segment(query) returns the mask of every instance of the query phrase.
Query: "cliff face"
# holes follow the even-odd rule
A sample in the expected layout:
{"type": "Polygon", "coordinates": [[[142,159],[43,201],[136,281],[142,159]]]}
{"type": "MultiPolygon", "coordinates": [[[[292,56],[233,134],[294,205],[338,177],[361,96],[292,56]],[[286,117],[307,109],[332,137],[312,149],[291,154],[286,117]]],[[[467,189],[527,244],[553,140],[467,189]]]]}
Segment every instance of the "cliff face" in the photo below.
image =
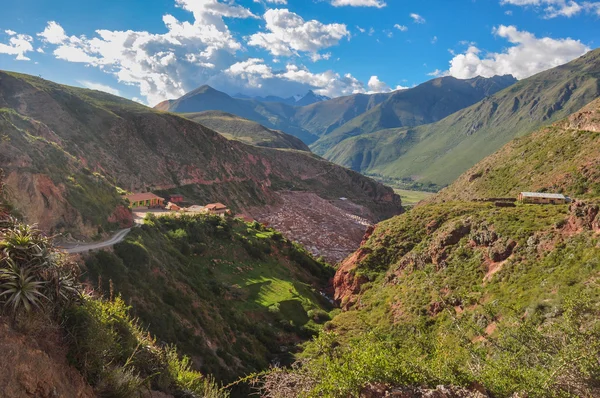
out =
{"type": "Polygon", "coordinates": [[[44,228],[59,231],[71,231],[90,236],[99,225],[106,228],[113,224],[115,210],[122,204],[115,187],[131,191],[183,189],[189,199],[201,204],[213,201],[224,202],[237,211],[279,202],[275,191],[288,189],[314,192],[326,199],[344,196],[371,209],[378,220],[402,211],[399,199],[392,190],[367,178],[323,160],[309,153],[258,148],[227,140],[215,132],[189,120],[170,114],[155,111],[130,101],[103,93],[63,86],[30,76],[0,72],[0,121],[4,138],[0,144],[0,161],[8,176],[7,183],[18,209],[30,220],[40,220],[44,228]]]}

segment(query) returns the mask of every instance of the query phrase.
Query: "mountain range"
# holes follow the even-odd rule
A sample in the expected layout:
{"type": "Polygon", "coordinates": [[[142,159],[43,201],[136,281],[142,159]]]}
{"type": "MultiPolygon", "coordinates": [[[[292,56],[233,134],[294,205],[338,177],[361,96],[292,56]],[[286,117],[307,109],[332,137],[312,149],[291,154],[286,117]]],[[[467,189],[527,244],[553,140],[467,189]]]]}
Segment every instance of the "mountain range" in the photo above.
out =
{"type": "Polygon", "coordinates": [[[233,96],[234,98],[245,99],[253,99],[262,102],[277,102],[295,106],[305,106],[310,105],[314,103],[330,100],[330,98],[325,96],[319,95],[315,93],[310,89],[306,94],[302,95],[296,95],[286,98],[275,96],[268,96],[264,97],[256,96],[255,97],[249,96],[239,93],[233,96]]]}
{"type": "Polygon", "coordinates": [[[327,159],[365,173],[400,179],[409,179],[429,182],[442,186],[449,184],[466,170],[483,158],[499,149],[513,138],[525,135],[544,125],[548,125],[576,111],[600,95],[600,48],[566,64],[543,72],[521,81],[435,123],[411,128],[387,129],[350,138],[333,147],[324,155],[327,159]]]}
{"type": "Polygon", "coordinates": [[[228,140],[216,132],[189,119],[173,114],[156,111],[131,101],[101,92],[64,86],[35,77],[0,71],[0,124],[3,137],[0,147],[0,163],[5,171],[8,190],[17,211],[46,230],[57,232],[68,232],[89,237],[115,227],[124,204],[119,193],[152,191],[167,195],[171,193],[184,193],[189,201],[200,204],[222,201],[238,213],[279,203],[278,190],[310,191],[325,199],[336,199],[343,196],[370,210],[373,221],[401,211],[400,201],[391,189],[359,174],[326,161],[306,151],[276,149],[247,145],[239,141],[228,140]]]}
{"type": "Polygon", "coordinates": [[[478,78],[464,80],[448,77],[437,78],[410,89],[396,91],[389,93],[367,94],[357,94],[316,102],[306,106],[293,106],[284,102],[266,101],[253,98],[233,98],[208,86],[203,86],[178,99],[163,102],[154,107],[158,110],[180,113],[193,113],[211,110],[226,112],[258,123],[268,128],[279,130],[298,137],[311,147],[314,152],[327,156],[336,145],[351,137],[391,127],[414,126],[437,121],[457,111],[475,103],[516,82],[512,76],[497,76],[492,78],[478,78]]]}
{"type": "Polygon", "coordinates": [[[208,108],[226,111],[299,137],[316,153],[335,163],[388,182],[439,187],[447,185],[481,159],[499,149],[513,138],[529,133],[562,118],[579,109],[599,95],[600,50],[594,50],[570,62],[517,82],[511,75],[461,80],[450,77],[437,78],[410,89],[373,95],[359,94],[322,101],[307,106],[297,107],[254,100],[238,100],[206,87],[196,90],[173,102],[161,104],[160,109],[183,112],[208,108]]]}

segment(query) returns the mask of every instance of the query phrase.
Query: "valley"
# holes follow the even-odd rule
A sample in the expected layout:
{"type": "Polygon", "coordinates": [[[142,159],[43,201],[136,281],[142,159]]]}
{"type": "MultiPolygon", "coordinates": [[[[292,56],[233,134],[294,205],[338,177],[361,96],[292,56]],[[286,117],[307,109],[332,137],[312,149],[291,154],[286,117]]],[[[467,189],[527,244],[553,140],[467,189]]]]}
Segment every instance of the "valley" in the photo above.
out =
{"type": "MultiPolygon", "coordinates": [[[[385,398],[584,398],[600,396],[600,52],[573,38],[541,38],[513,26],[493,25],[493,40],[506,39],[511,47],[499,51],[491,40],[448,42],[442,35],[411,40],[443,23],[432,14],[395,13],[393,23],[372,28],[361,19],[397,5],[390,1],[313,1],[308,9],[352,10],[361,25],[305,20],[293,12],[295,1],[177,1],[162,18],[168,33],[99,30],[75,37],[54,21],[34,37],[0,29],[0,57],[9,54],[22,62],[45,56],[90,67],[72,86],[29,74],[0,70],[0,358],[0,397],[155,398],[385,398]],[[363,82],[351,74],[320,67],[348,60],[348,45],[361,41],[373,44],[373,52],[385,51],[384,62],[360,52],[359,77],[378,66],[388,85],[375,75],[363,82]],[[446,71],[395,53],[414,45],[422,51],[439,46],[452,56],[446,71]],[[114,87],[88,80],[110,74],[114,87]],[[195,22],[179,19],[185,10],[195,22]]],[[[517,10],[540,13],[539,27],[570,17],[568,27],[600,10],[595,4],[577,1],[497,1],[501,19],[526,20],[517,10]]],[[[467,13],[484,2],[474,2],[452,11],[467,13]]],[[[101,7],[131,12],[126,3],[101,7]]]]}

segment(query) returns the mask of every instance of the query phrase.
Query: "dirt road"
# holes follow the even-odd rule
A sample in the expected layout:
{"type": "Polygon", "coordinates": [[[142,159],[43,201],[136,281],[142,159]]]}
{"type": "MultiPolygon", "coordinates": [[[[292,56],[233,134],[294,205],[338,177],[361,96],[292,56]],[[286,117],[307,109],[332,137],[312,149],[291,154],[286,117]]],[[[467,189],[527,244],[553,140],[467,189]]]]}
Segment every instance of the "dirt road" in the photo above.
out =
{"type": "Polygon", "coordinates": [[[131,230],[131,228],[127,228],[119,231],[109,239],[105,241],[86,244],[74,244],[72,245],[66,244],[60,247],[66,252],[72,254],[81,253],[85,252],[104,248],[112,246],[124,240],[124,239],[128,234],[131,230]]]}

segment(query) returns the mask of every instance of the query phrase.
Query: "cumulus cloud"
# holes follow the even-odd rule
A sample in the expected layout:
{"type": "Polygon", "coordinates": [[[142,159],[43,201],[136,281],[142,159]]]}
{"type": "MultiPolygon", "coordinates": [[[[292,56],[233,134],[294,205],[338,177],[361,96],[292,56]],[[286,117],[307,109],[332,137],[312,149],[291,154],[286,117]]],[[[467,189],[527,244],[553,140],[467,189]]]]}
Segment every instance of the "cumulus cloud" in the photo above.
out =
{"type": "Polygon", "coordinates": [[[600,2],[596,2],[567,0],[502,0],[500,2],[503,6],[508,4],[516,6],[529,6],[543,11],[545,18],[553,18],[561,16],[568,17],[574,16],[583,12],[592,13],[600,16],[600,2]]]}
{"type": "Polygon", "coordinates": [[[254,0],[255,3],[266,4],[272,4],[283,5],[287,5],[287,0],[254,0]]]}
{"type": "Polygon", "coordinates": [[[445,76],[449,73],[447,71],[443,71],[439,69],[435,69],[435,70],[429,73],[426,74],[429,76],[436,77],[440,77],[445,76]]]}
{"type": "Polygon", "coordinates": [[[388,5],[384,1],[380,0],[331,0],[331,4],[336,7],[346,6],[359,7],[371,7],[382,8],[388,5]]]}
{"type": "Polygon", "coordinates": [[[413,22],[418,24],[422,24],[426,23],[426,22],[425,18],[420,15],[415,13],[411,13],[409,16],[413,19],[413,22]]]}
{"type": "Polygon", "coordinates": [[[104,84],[89,81],[83,80],[78,81],[78,83],[82,85],[84,87],[89,89],[101,91],[118,96],[120,96],[121,95],[119,90],[104,84]]]}
{"type": "Polygon", "coordinates": [[[314,60],[331,58],[331,53],[323,51],[350,35],[346,26],[339,24],[323,24],[317,21],[306,21],[287,10],[269,10],[265,13],[266,27],[265,32],[244,39],[258,45],[263,40],[270,42],[268,50],[285,65],[281,71],[262,60],[245,56],[244,42],[234,36],[225,22],[223,17],[258,19],[251,11],[228,0],[175,0],[177,6],[190,13],[189,19],[166,14],[162,17],[166,32],[96,30],[94,35],[84,36],[66,32],[58,22],[50,21],[38,37],[44,43],[46,51],[61,60],[79,63],[94,67],[114,76],[120,83],[137,87],[145,103],[155,104],[166,99],[177,98],[203,84],[207,84],[226,92],[244,92],[250,95],[271,95],[287,96],[313,89],[316,93],[332,97],[368,91],[364,83],[349,74],[342,74],[330,70],[313,73],[306,66],[294,64],[280,58],[299,55],[314,60]]]}
{"type": "Polygon", "coordinates": [[[368,82],[368,94],[381,93],[385,93],[399,90],[403,90],[409,88],[399,85],[393,89],[384,82],[379,80],[378,76],[371,76],[368,82]]]}
{"type": "Polygon", "coordinates": [[[0,43],[0,54],[16,55],[15,60],[26,61],[31,60],[25,54],[34,50],[32,45],[33,39],[31,36],[23,34],[18,34],[15,32],[10,30],[6,30],[5,33],[10,36],[8,44],[0,43]]]}
{"type": "Polygon", "coordinates": [[[514,26],[507,26],[501,25],[493,30],[494,34],[507,40],[513,45],[501,53],[489,53],[483,56],[480,49],[471,44],[464,53],[456,55],[450,62],[449,74],[455,77],[464,79],[477,76],[490,77],[497,75],[511,74],[518,79],[522,79],[543,71],[566,63],[586,53],[590,49],[578,40],[568,39],[553,39],[548,37],[538,38],[534,35],[526,31],[520,31],[514,26]]]}
{"type": "Polygon", "coordinates": [[[386,92],[391,91],[389,87],[386,83],[379,80],[378,76],[371,76],[371,77],[368,82],[368,85],[369,91],[376,92],[386,92]]]}
{"type": "Polygon", "coordinates": [[[320,50],[337,45],[342,38],[351,36],[345,24],[324,24],[316,20],[306,21],[297,14],[285,9],[270,9],[263,15],[266,22],[266,32],[261,32],[251,35],[248,40],[248,45],[264,48],[275,56],[290,56],[297,55],[301,52],[309,53],[313,59],[321,59],[317,55],[320,50]]]}
{"type": "Polygon", "coordinates": [[[406,32],[408,29],[408,27],[404,25],[396,24],[395,23],[394,28],[401,31],[402,32],[406,32]]]}
{"type": "Polygon", "coordinates": [[[41,38],[44,42],[52,44],[61,44],[69,38],[66,35],[65,31],[57,22],[53,21],[49,21],[46,27],[43,32],[37,34],[37,36],[41,38]]]}
{"type": "Polygon", "coordinates": [[[334,97],[367,92],[362,82],[355,78],[351,74],[342,75],[330,70],[320,73],[313,73],[307,68],[288,63],[284,70],[275,70],[265,63],[263,59],[252,58],[247,60],[238,62],[226,69],[222,75],[218,75],[211,81],[215,85],[225,89],[236,90],[243,88],[245,92],[251,95],[258,95],[268,93],[272,95],[287,96],[294,92],[302,92],[312,89],[316,94],[334,97]]]}
{"type": "Polygon", "coordinates": [[[57,45],[52,54],[57,58],[71,62],[85,63],[100,68],[106,72],[114,74],[121,83],[138,86],[142,95],[146,97],[149,103],[156,103],[168,98],[178,97],[197,86],[199,82],[207,81],[213,75],[235,62],[235,53],[242,49],[242,45],[233,37],[222,17],[239,18],[258,18],[246,8],[213,0],[176,0],[176,5],[194,16],[193,22],[181,21],[171,15],[165,15],[162,19],[168,31],[162,35],[143,31],[121,31],[97,30],[95,37],[89,38],[85,36],[68,36],[60,25],[53,21],[49,22],[45,30],[38,35],[48,44],[57,45]]]}

